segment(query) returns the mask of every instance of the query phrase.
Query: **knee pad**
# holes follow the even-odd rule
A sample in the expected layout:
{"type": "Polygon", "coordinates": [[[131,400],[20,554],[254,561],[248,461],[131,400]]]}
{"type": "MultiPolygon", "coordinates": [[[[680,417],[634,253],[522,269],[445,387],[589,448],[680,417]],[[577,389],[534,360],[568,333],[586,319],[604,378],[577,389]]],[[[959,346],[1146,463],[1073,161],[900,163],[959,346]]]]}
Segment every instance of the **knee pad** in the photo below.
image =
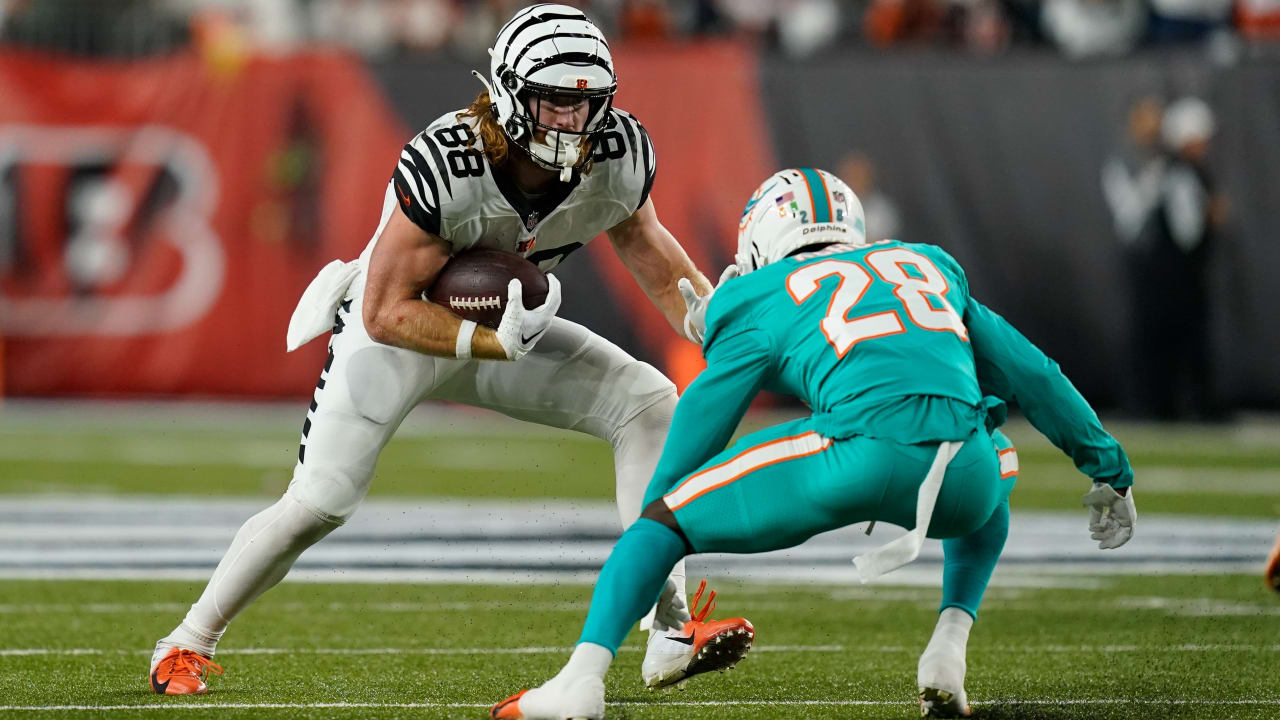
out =
{"type": "Polygon", "coordinates": [[[649,446],[660,452],[669,430],[678,400],[678,397],[674,391],[661,397],[632,417],[613,431],[610,440],[616,451],[621,446],[649,446]]]}
{"type": "Polygon", "coordinates": [[[301,486],[294,481],[287,490],[284,496],[321,522],[340,527],[354,512],[363,497],[354,498],[330,493],[326,498],[324,493],[309,492],[307,487],[301,486]]]}

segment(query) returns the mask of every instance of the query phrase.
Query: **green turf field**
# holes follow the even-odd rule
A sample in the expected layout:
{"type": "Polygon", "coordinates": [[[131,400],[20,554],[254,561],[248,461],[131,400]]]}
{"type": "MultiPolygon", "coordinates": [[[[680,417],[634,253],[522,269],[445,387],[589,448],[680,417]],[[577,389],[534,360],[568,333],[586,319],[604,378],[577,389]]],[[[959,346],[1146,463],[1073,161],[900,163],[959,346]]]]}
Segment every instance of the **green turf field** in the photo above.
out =
{"type": "MultiPolygon", "coordinates": [[[[148,692],[144,675],[151,646],[179,620],[204,582],[152,581],[0,580],[0,717],[153,718],[166,708],[182,708],[179,717],[479,718],[491,703],[555,673],[577,635],[591,589],[580,585],[420,585],[283,583],[238,617],[218,651],[226,672],[203,698],[163,698],[148,692]]],[[[1084,576],[1053,588],[994,587],[971,641],[967,684],[976,717],[993,719],[1280,718],[1280,597],[1266,591],[1257,575],[1084,576]]],[[[914,667],[935,618],[938,588],[737,585],[720,581],[718,614],[746,614],[758,627],[757,648],[735,673],[696,679],[685,693],[650,695],[638,681],[641,635],[632,634],[609,680],[609,718],[914,718],[914,667]]],[[[304,404],[264,408],[5,405],[0,411],[0,497],[48,493],[274,497],[286,486],[294,460],[304,404]]],[[[589,437],[504,421],[489,414],[435,412],[406,426],[383,454],[371,496],[612,499],[612,460],[607,444],[589,437]]],[[[1135,462],[1139,512],[1276,518],[1280,513],[1280,426],[1266,420],[1218,427],[1109,424],[1135,462]]],[[[1077,500],[1088,484],[1065,457],[1022,422],[1007,429],[1019,447],[1022,468],[1013,507],[1081,513],[1077,500]]]]}
{"type": "MultiPolygon", "coordinates": [[[[197,584],[168,582],[24,582],[0,582],[0,717],[155,718],[157,707],[204,708],[179,717],[244,718],[269,717],[484,718],[486,705],[555,674],[579,630],[589,591],[585,586],[323,585],[284,583],[246,611],[224,639],[217,659],[226,669],[204,697],[153,696],[144,685],[149,648],[181,615],[197,584]],[[28,710],[14,706],[76,706],[63,710],[28,710]]],[[[970,642],[968,690],[978,718],[1277,718],[1280,710],[1280,598],[1265,594],[1258,577],[1090,579],[1085,590],[992,589],[970,642]]],[[[889,587],[781,587],[721,583],[719,615],[744,614],[758,627],[757,647],[734,672],[697,677],[683,693],[648,693],[639,682],[641,635],[633,632],[609,677],[610,718],[911,718],[915,661],[932,627],[939,590],[889,587]]]]}
{"type": "MultiPolygon", "coordinates": [[[[278,496],[287,485],[296,457],[304,404],[257,415],[248,410],[228,420],[159,411],[149,420],[102,410],[54,415],[25,411],[0,413],[0,494],[62,492],[278,496]]],[[[549,430],[484,413],[445,410],[424,423],[410,424],[384,449],[370,496],[379,497],[420,495],[504,498],[541,497],[612,499],[614,494],[611,448],[604,442],[579,433],[549,430]]],[[[1127,449],[1135,468],[1142,511],[1265,517],[1280,515],[1280,424],[1256,422],[1230,426],[1166,426],[1117,423],[1109,426],[1127,449]]],[[[1006,430],[1017,446],[1022,467],[1014,504],[1020,509],[1073,509],[1089,483],[1066,457],[1023,421],[1013,421],[1006,430]]],[[[750,419],[752,429],[771,421],[767,416],[750,419]]]]}

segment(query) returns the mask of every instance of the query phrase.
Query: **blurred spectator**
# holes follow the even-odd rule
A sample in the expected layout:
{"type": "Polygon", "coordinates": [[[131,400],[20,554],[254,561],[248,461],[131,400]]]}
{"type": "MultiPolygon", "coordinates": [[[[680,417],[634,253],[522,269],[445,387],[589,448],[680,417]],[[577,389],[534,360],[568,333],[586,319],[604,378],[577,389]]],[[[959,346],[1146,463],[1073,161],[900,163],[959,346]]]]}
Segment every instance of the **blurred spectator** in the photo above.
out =
{"type": "Polygon", "coordinates": [[[1225,28],[1229,23],[1233,0],[1149,0],[1151,8],[1151,19],[1147,37],[1149,41],[1157,43],[1179,42],[1204,39],[1215,29],[1225,28]]]}
{"type": "Polygon", "coordinates": [[[864,35],[874,45],[882,47],[920,41],[930,41],[943,36],[943,23],[946,13],[944,5],[938,0],[872,0],[866,11],[863,21],[864,35]]]}
{"type": "Polygon", "coordinates": [[[1215,131],[1215,117],[1205,101],[1189,96],[1167,106],[1159,129],[1165,157],[1154,204],[1130,250],[1130,267],[1134,280],[1135,363],[1134,372],[1140,396],[1139,407],[1144,413],[1162,419],[1196,418],[1207,419],[1216,416],[1210,384],[1208,266],[1216,228],[1221,222],[1225,204],[1217,195],[1205,161],[1211,139],[1215,131]]]}
{"type": "Polygon", "coordinates": [[[901,216],[895,202],[875,186],[875,168],[869,158],[862,152],[851,152],[842,159],[837,168],[837,175],[848,184],[862,203],[866,225],[866,238],[870,241],[899,237],[901,216]]]}
{"type": "Polygon", "coordinates": [[[1236,9],[1237,24],[1240,31],[1245,38],[1252,40],[1280,40],[1280,0],[1239,0],[1236,9]]]}
{"type": "Polygon", "coordinates": [[[1129,111],[1125,141],[1104,163],[1102,174],[1103,192],[1111,211],[1117,236],[1124,248],[1131,249],[1137,243],[1144,226],[1155,207],[1165,164],[1160,141],[1160,136],[1163,108],[1160,100],[1152,95],[1137,99],[1129,111]]]}
{"type": "Polygon", "coordinates": [[[830,45],[838,37],[841,27],[841,11],[834,0],[787,0],[780,3],[776,19],[779,46],[784,53],[794,58],[807,57],[830,45]]]}
{"type": "Polygon", "coordinates": [[[1141,0],[1045,0],[1041,18],[1045,33],[1066,57],[1077,59],[1094,56],[1121,55],[1130,52],[1141,39],[1146,23],[1146,8],[1141,0]]]}
{"type": "Polygon", "coordinates": [[[629,39],[651,40],[666,38],[670,33],[670,19],[663,0],[623,0],[619,19],[619,29],[622,37],[629,39]]]}

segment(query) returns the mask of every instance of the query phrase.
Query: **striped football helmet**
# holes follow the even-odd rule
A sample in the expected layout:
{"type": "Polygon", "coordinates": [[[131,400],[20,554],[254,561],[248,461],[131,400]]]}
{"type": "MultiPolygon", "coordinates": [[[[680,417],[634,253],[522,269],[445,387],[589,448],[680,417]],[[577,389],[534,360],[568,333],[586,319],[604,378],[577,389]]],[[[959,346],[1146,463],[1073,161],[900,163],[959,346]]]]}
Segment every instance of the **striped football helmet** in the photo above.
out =
{"type": "Polygon", "coordinates": [[[617,85],[609,45],[600,30],[579,9],[559,4],[539,4],[520,10],[501,29],[490,52],[491,64],[489,82],[476,74],[488,88],[500,125],[512,143],[523,150],[542,168],[561,171],[561,180],[569,181],[573,167],[583,158],[594,135],[603,129],[617,85]],[[584,129],[576,132],[552,127],[541,121],[538,110],[541,106],[540,99],[555,103],[588,102],[588,116],[584,129]],[[546,130],[545,141],[537,138],[537,130],[546,130]]]}
{"type": "Polygon", "coordinates": [[[860,201],[846,183],[827,171],[809,168],[783,170],[771,176],[758,187],[745,206],[739,227],[738,248],[735,259],[741,273],[745,274],[781,259],[798,249],[809,245],[833,243],[865,244],[865,219],[860,201]]]}

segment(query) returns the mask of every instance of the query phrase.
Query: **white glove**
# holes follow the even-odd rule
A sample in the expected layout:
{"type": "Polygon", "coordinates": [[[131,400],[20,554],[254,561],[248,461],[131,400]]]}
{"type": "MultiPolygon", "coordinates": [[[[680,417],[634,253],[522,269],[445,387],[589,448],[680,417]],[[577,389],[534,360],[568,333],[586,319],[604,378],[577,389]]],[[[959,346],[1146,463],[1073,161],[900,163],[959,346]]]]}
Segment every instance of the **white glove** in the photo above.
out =
{"type": "Polygon", "coordinates": [[[1091,539],[1099,541],[1099,549],[1112,549],[1120,547],[1130,540],[1133,535],[1137,516],[1132,486],[1123,497],[1108,484],[1095,482],[1091,490],[1083,496],[1083,505],[1090,509],[1090,523],[1091,539]]]}
{"type": "Polygon", "coordinates": [[[560,283],[554,275],[548,275],[548,293],[542,305],[532,309],[526,308],[523,302],[521,282],[517,279],[512,279],[508,286],[508,301],[496,333],[498,341],[503,348],[509,360],[518,360],[529,352],[548,329],[557,312],[561,302],[560,283]]]}
{"type": "Polygon", "coordinates": [[[716,290],[727,281],[739,275],[739,267],[735,264],[727,267],[723,271],[717,284],[709,293],[704,296],[697,295],[690,280],[686,278],[682,278],[678,281],[677,285],[686,305],[686,314],[684,320],[684,329],[686,337],[697,343],[702,343],[705,334],[706,312],[710,301],[716,290]]]}

